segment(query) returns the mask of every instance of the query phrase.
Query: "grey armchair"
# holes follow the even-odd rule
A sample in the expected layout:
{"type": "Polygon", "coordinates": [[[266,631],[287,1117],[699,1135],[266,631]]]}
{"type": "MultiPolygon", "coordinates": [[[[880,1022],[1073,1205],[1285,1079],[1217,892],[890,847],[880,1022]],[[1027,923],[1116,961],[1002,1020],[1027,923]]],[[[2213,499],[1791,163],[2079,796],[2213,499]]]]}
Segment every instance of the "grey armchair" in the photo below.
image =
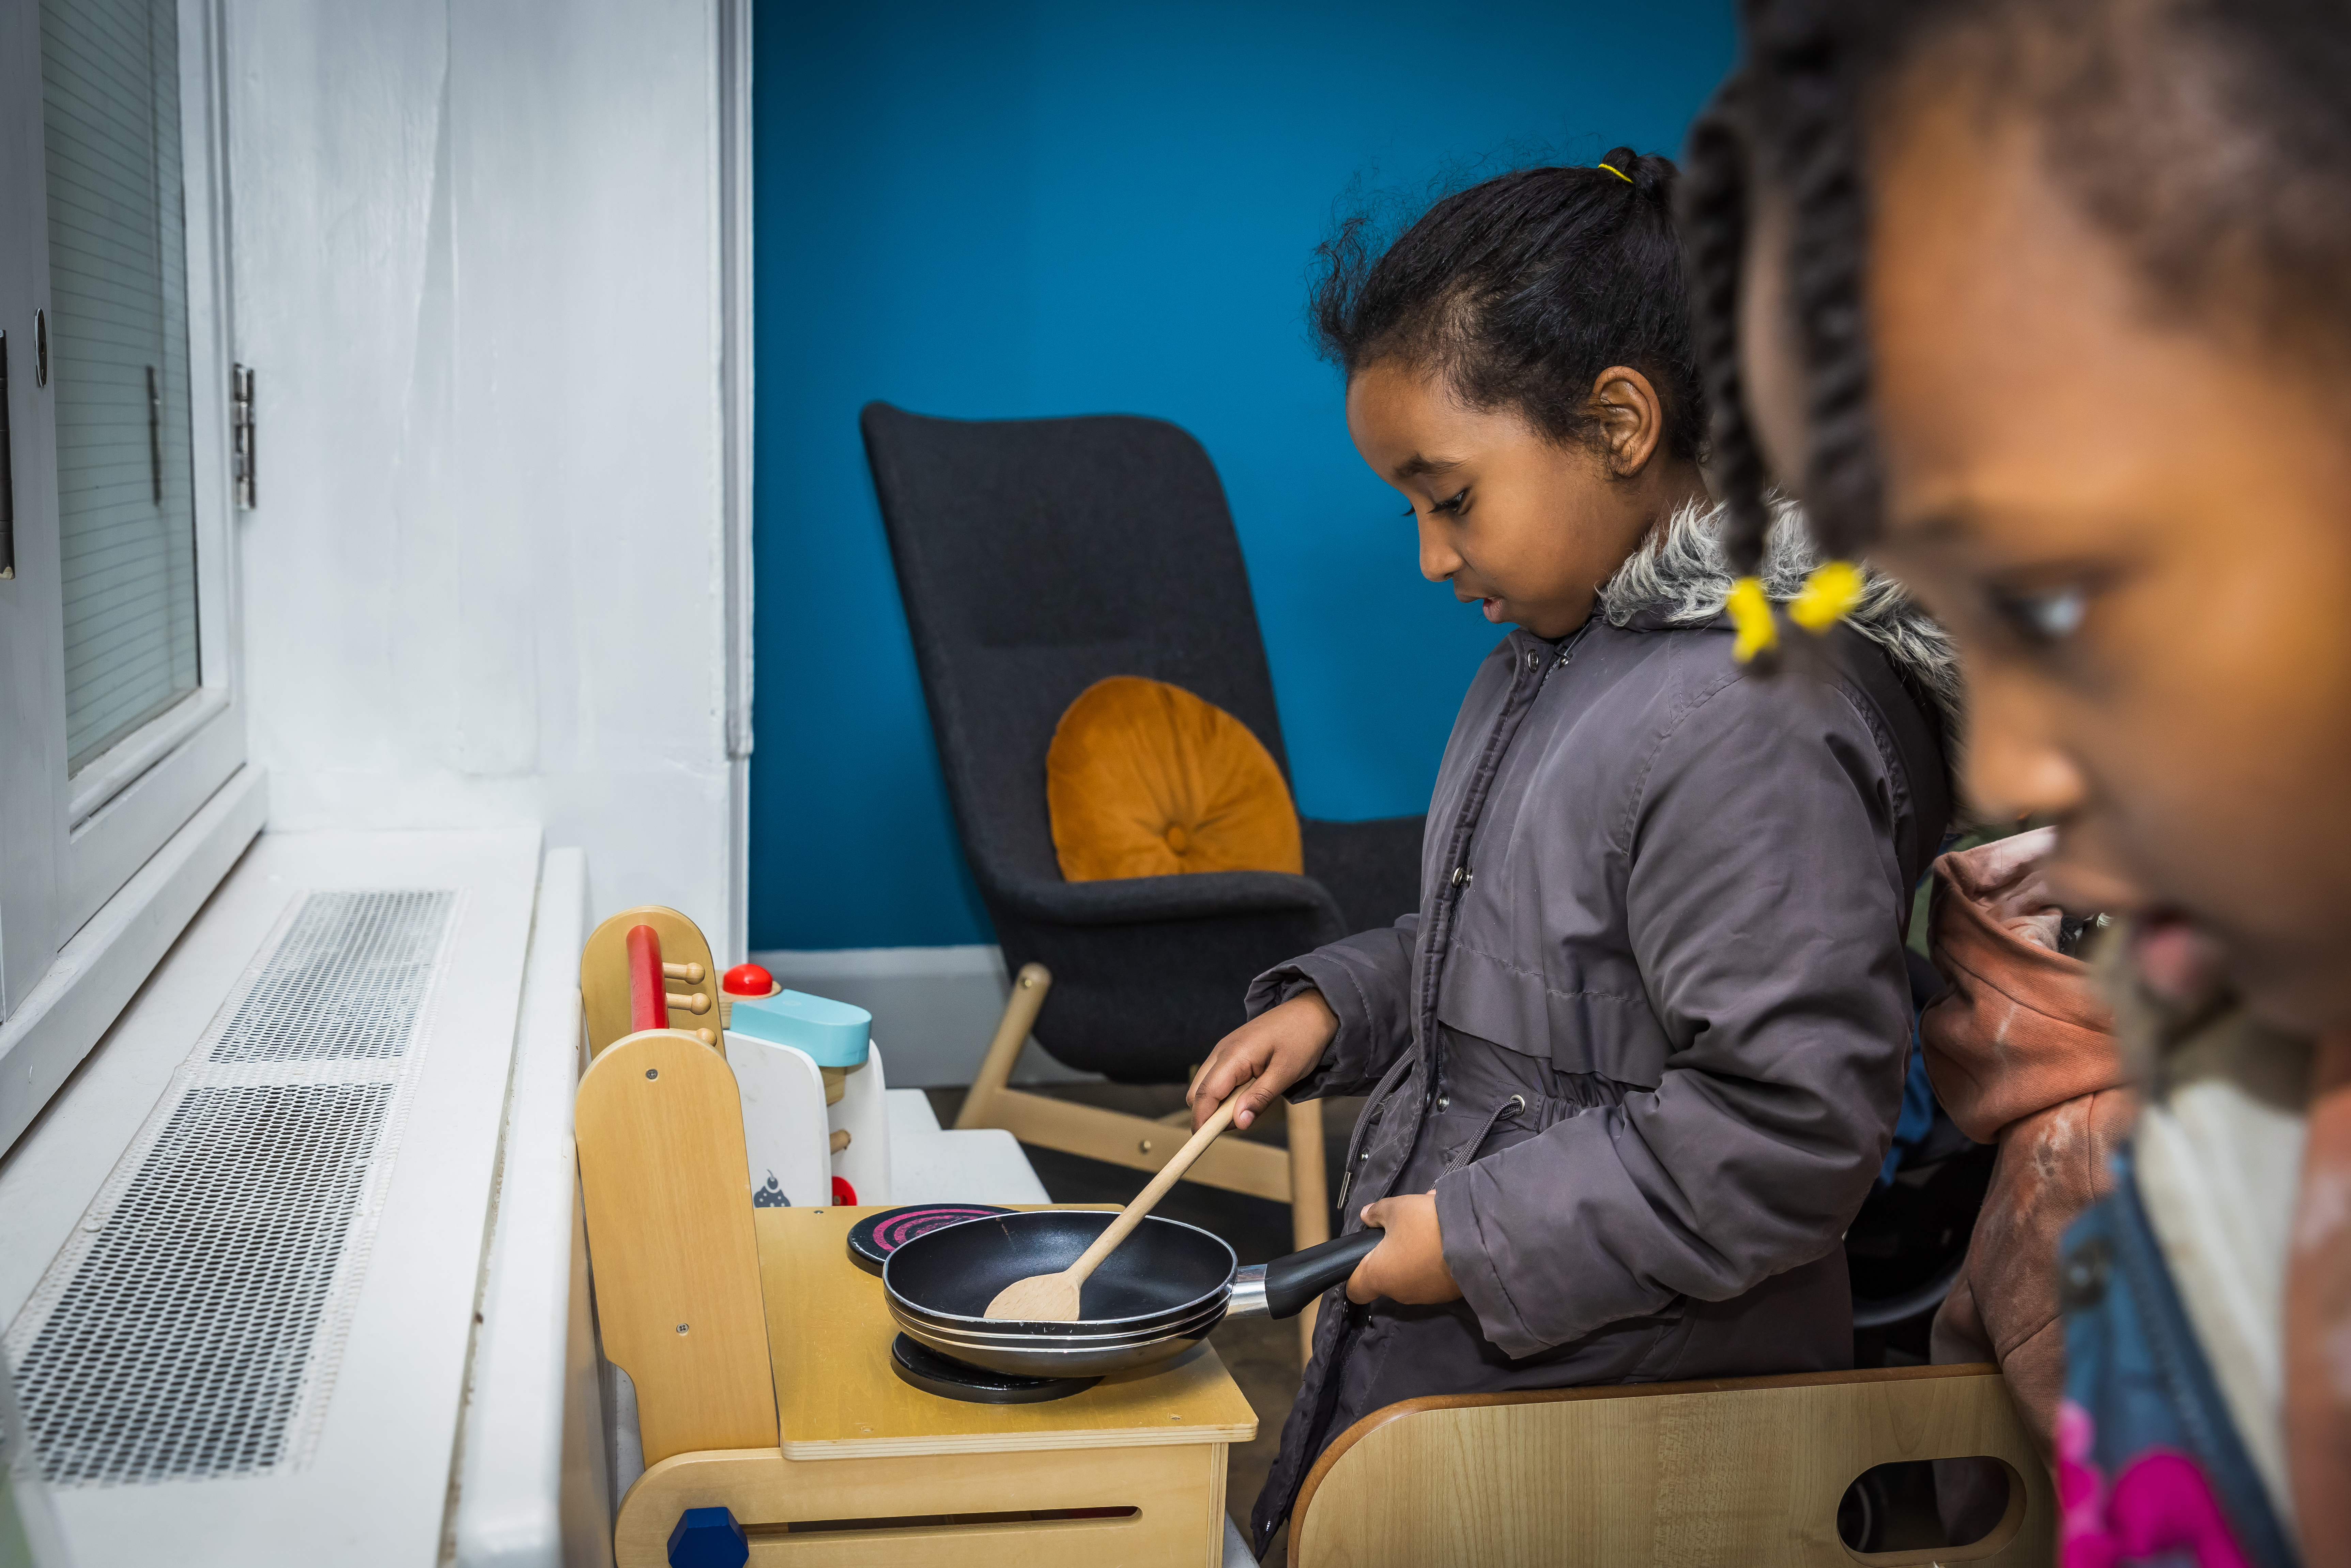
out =
{"type": "MultiPolygon", "coordinates": [[[[1045,800],[1045,757],[1058,717],[1085,687],[1111,674],[1142,675],[1180,685],[1239,717],[1289,774],[1273,694],[1240,550],[1214,468],[1197,442],[1167,422],[1127,416],[972,422],[924,417],[876,402],[860,418],[952,807],[968,861],[1017,984],[958,1125],[998,1125],[1032,1143],[1155,1171],[1181,1142],[1162,1124],[1006,1089],[1005,1077],[1029,1033],[1058,1061],[1126,1083],[1181,1083],[1222,1035],[1243,1021],[1242,997],[1252,976],[1294,955],[1416,908],[1422,818],[1301,822],[1307,875],[1249,871],[1071,883],[1061,877],[1045,800]]],[[[1203,1156],[1190,1178],[1290,1202],[1301,1246],[1327,1236],[1319,1115],[1292,1113],[1290,1155],[1230,1138],[1203,1156]]]]}

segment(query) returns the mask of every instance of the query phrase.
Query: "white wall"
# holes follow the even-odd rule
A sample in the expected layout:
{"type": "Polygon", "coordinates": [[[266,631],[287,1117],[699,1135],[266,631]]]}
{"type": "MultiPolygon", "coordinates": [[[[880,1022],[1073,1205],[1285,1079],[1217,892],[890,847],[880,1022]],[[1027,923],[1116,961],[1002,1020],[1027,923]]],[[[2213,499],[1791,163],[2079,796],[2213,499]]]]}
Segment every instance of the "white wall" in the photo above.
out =
{"type": "Polygon", "coordinates": [[[251,758],[270,770],[273,828],[545,823],[549,842],[586,848],[591,915],[649,901],[684,909],[726,955],[744,944],[730,869],[730,821],[744,765],[729,754],[717,37],[715,0],[226,0],[235,354],[259,376],[259,507],[242,520],[251,758]]]}

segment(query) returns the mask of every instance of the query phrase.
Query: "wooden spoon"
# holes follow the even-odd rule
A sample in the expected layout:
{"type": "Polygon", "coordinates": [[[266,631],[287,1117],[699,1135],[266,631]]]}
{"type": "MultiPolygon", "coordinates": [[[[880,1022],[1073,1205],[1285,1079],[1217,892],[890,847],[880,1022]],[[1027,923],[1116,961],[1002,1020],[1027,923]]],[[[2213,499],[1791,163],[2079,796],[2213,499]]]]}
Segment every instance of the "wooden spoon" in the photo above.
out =
{"type": "Polygon", "coordinates": [[[1099,1265],[1120,1245],[1212,1142],[1229,1125],[1239,1103],[1237,1092],[1228,1097],[1148,1184],[1070,1267],[1061,1271],[1029,1276],[1008,1285],[989,1302],[985,1314],[987,1319],[1037,1322],[1074,1321],[1080,1317],[1081,1287],[1099,1265]]]}

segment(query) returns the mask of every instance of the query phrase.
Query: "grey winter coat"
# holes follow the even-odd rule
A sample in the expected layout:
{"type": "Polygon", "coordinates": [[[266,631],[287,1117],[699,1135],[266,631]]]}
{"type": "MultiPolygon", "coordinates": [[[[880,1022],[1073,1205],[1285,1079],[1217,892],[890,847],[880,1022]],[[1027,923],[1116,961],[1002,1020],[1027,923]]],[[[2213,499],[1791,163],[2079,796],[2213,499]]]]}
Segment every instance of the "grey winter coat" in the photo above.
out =
{"type": "MultiPolygon", "coordinates": [[[[1884,585],[1825,639],[1793,632],[1784,669],[1767,678],[1735,665],[1721,603],[1729,583],[1709,518],[1684,513],[1619,571],[1587,625],[1558,643],[1514,630],[1478,670],[1447,747],[1427,819],[1419,911],[1270,970],[1249,992],[1251,1017],[1311,985],[1340,1019],[1323,1061],[1290,1098],[1366,1092],[1339,1205],[1351,1231],[1367,1201],[1435,1188],[1447,1262],[1465,1298],[1437,1308],[1325,1298],[1311,1363],[1252,1522],[1262,1552],[1322,1446],[1371,1410],[1412,1396],[1829,1369],[1851,1364],[1850,1306],[1840,1238],[1872,1185],[1898,1111],[1913,1019],[1901,946],[1914,884],[1937,852],[1949,810],[1939,711],[1955,685],[1942,636],[1884,585]]],[[[1766,588],[1786,599],[1809,564],[1795,528],[1780,528],[1766,588]]]]}

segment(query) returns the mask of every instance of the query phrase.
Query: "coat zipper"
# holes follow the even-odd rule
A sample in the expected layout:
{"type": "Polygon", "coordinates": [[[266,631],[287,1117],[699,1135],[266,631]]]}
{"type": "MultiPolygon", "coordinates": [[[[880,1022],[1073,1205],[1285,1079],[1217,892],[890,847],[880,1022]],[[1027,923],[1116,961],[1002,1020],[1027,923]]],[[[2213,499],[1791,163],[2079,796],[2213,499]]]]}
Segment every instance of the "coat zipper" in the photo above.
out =
{"type": "MultiPolygon", "coordinates": [[[[1456,823],[1447,859],[1454,868],[1438,896],[1427,936],[1428,958],[1419,998],[1423,1076],[1420,1120],[1424,1121],[1437,1071],[1435,1022],[1436,998],[1454,913],[1474,874],[1467,862],[1468,845],[1501,759],[1539,695],[1551,670],[1565,668],[1593,622],[1588,620],[1549,661],[1537,649],[1527,649],[1483,749],[1456,823]]],[[[1317,1410],[1298,1472],[1290,1478],[1290,1495],[1280,1511],[1265,1521],[1266,1539],[1290,1512],[1306,1469],[1319,1455],[1329,1417],[1335,1411],[1336,1378],[1368,1310],[1351,1306],[1333,1341],[1330,1362],[1318,1390],[1317,1410]]],[[[1343,1208],[1369,1139],[1365,1125],[1357,1126],[1337,1206],[1343,1208]]],[[[1385,1112],[1384,1093],[1374,1101],[1372,1124],[1385,1112]]]]}

